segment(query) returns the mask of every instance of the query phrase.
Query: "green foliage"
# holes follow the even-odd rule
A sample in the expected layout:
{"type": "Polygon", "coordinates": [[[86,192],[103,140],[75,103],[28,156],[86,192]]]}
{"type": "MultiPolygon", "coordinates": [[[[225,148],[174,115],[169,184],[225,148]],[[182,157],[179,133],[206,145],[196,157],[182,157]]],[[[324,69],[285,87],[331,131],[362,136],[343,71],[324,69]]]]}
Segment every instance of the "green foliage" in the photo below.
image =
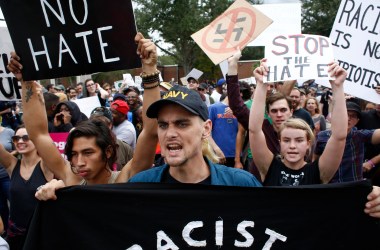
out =
{"type": "MultiPolygon", "coordinates": [[[[153,38],[154,42],[167,54],[171,56],[178,64],[184,67],[185,73],[189,72],[191,68],[196,67],[206,73],[213,76],[219,66],[214,66],[201,50],[191,37],[191,35],[207,25],[227,9],[234,1],[232,0],[135,0],[137,8],[135,12],[137,26],[139,31],[143,32],[146,36],[153,33],[158,35],[159,38],[153,38]],[[162,41],[173,46],[169,49],[161,48],[160,44],[162,41]]],[[[250,0],[251,3],[258,2],[250,0]]]]}
{"type": "Polygon", "coordinates": [[[302,4],[302,33],[307,34],[323,35],[328,37],[330,35],[334,22],[341,0],[301,0],[302,4]]]}

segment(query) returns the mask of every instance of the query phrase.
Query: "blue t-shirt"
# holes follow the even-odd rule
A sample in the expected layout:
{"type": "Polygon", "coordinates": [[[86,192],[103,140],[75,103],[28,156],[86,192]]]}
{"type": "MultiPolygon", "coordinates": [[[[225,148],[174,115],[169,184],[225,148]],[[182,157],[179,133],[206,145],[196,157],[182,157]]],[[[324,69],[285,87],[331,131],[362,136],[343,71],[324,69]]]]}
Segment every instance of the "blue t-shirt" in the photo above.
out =
{"type": "Polygon", "coordinates": [[[235,157],[236,145],[236,137],[238,130],[238,122],[236,117],[232,114],[226,114],[225,110],[228,106],[223,103],[215,103],[208,107],[209,113],[209,118],[212,122],[212,137],[216,143],[222,151],[225,157],[235,157]]]}

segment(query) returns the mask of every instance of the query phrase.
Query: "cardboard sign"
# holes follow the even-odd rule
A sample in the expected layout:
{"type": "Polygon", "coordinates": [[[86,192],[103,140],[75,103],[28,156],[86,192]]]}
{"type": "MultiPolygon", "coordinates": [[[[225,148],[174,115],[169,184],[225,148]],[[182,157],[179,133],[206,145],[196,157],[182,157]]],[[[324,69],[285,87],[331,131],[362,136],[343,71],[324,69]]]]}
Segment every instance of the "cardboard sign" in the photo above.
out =
{"type": "Polygon", "coordinates": [[[141,63],[136,53],[137,46],[134,41],[136,30],[131,0],[115,0],[111,1],[105,0],[90,1],[84,0],[73,1],[49,0],[32,1],[24,0],[0,0],[0,4],[15,48],[21,58],[24,67],[23,76],[25,80],[47,79],[124,69],[140,67],[141,63]]]}
{"type": "Polygon", "coordinates": [[[21,99],[21,85],[14,76],[6,67],[8,63],[10,56],[10,51],[14,51],[13,46],[7,27],[0,27],[0,101],[9,101],[15,99],[21,99]]]}
{"type": "Polygon", "coordinates": [[[91,111],[96,108],[101,106],[98,96],[91,96],[93,97],[79,98],[81,99],[71,100],[74,102],[79,106],[80,111],[86,115],[89,118],[91,114],[91,111]]]}
{"type": "Polygon", "coordinates": [[[250,188],[186,184],[150,183],[131,183],[104,185],[73,186],[57,191],[57,200],[39,203],[31,223],[24,250],[44,250],[89,249],[93,250],[116,249],[130,250],[221,249],[287,250],[324,249],[352,249],[375,250],[380,249],[378,220],[369,216],[363,212],[367,196],[373,187],[368,184],[360,183],[330,184],[298,187],[250,188]]]}
{"type": "Polygon", "coordinates": [[[267,64],[269,68],[269,73],[263,82],[272,82],[297,79],[306,77],[310,79],[330,79],[328,72],[328,63],[333,62],[333,53],[331,44],[329,38],[321,36],[300,34],[296,35],[279,35],[272,39],[265,48],[265,57],[268,59],[267,64]]]}
{"type": "MultiPolygon", "coordinates": [[[[246,46],[266,46],[268,42],[274,37],[280,34],[301,34],[301,3],[286,3],[284,4],[263,4],[253,5],[253,6],[274,21],[274,22],[268,27],[254,40],[246,46]]],[[[256,59],[261,59],[260,57],[256,59]]]]}
{"type": "Polygon", "coordinates": [[[344,87],[346,93],[374,103],[380,104],[380,96],[375,92],[374,88],[380,85],[380,42],[379,37],[380,31],[379,12],[380,4],[378,0],[342,0],[330,36],[335,56],[340,65],[347,70],[348,75],[344,87]]]}
{"type": "Polygon", "coordinates": [[[242,50],[247,44],[253,40],[267,28],[273,21],[244,0],[236,0],[222,15],[217,18],[210,24],[192,35],[191,36],[194,40],[208,56],[214,64],[218,64],[222,61],[233,55],[238,47],[242,50]]]}

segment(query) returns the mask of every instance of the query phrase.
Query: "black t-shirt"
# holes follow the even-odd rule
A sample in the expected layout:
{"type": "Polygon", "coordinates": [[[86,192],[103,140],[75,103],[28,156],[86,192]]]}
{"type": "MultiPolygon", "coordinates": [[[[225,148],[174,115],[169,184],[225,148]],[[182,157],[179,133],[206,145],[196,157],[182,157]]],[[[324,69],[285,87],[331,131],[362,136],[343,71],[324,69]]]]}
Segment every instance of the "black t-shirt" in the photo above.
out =
{"type": "Polygon", "coordinates": [[[275,157],[274,156],[263,184],[265,186],[295,186],[304,185],[321,184],[319,168],[318,164],[318,160],[314,161],[315,162],[305,164],[302,168],[298,170],[294,170],[287,167],[284,164],[279,158],[275,157]]]}
{"type": "MultiPolygon", "coordinates": [[[[167,168],[164,172],[161,181],[161,183],[182,183],[180,182],[171,176],[169,172],[169,168],[167,168]]],[[[202,181],[196,184],[212,185],[211,184],[211,176],[210,174],[207,178],[202,181]]]]}

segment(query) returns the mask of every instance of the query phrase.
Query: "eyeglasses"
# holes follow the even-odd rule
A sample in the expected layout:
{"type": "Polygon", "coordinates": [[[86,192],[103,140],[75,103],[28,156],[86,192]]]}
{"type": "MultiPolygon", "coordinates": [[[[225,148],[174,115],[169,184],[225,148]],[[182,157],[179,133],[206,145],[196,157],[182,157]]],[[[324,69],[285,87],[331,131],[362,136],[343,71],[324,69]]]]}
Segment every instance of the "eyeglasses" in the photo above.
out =
{"type": "Polygon", "coordinates": [[[107,91],[112,90],[109,88],[104,89],[107,91]]]}
{"type": "Polygon", "coordinates": [[[95,85],[95,83],[91,83],[87,85],[85,86],[87,87],[91,87],[95,85]]]}
{"type": "Polygon", "coordinates": [[[200,88],[198,88],[198,91],[204,91],[206,89],[200,88]]]}
{"type": "Polygon", "coordinates": [[[24,142],[28,142],[29,140],[29,136],[27,135],[24,135],[20,136],[12,136],[12,139],[13,143],[17,143],[21,138],[23,141],[24,142]]]}

